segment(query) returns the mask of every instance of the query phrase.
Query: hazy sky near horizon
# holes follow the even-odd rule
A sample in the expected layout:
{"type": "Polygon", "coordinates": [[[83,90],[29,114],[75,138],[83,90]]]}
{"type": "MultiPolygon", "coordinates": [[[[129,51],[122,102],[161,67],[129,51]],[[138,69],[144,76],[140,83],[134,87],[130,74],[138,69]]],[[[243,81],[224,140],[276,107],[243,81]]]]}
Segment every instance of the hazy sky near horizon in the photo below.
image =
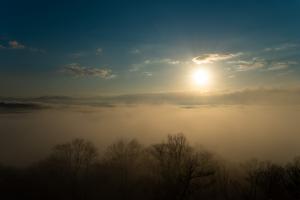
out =
{"type": "Polygon", "coordinates": [[[166,105],[150,105],[103,107],[77,106],[54,109],[33,110],[19,113],[0,113],[1,138],[0,143],[0,163],[11,165],[26,165],[43,158],[49,153],[54,145],[68,142],[76,138],[83,138],[94,143],[98,149],[101,155],[107,146],[120,139],[128,140],[136,139],[145,146],[161,142],[170,134],[183,133],[191,145],[203,148],[230,162],[240,162],[255,158],[262,160],[271,160],[277,162],[287,162],[300,155],[299,138],[299,130],[300,106],[296,106],[242,105],[230,105],[183,107],[164,104],[166,105]]]}
{"type": "Polygon", "coordinates": [[[297,87],[300,81],[300,42],[299,38],[300,24],[300,0],[275,1],[214,1],[118,1],[114,0],[106,1],[33,1],[1,0],[0,25],[0,96],[78,95],[103,95],[110,94],[194,91],[219,91],[258,87],[297,87]],[[191,74],[198,68],[208,69],[210,73],[210,84],[204,87],[200,87],[192,81],[191,74]]]}

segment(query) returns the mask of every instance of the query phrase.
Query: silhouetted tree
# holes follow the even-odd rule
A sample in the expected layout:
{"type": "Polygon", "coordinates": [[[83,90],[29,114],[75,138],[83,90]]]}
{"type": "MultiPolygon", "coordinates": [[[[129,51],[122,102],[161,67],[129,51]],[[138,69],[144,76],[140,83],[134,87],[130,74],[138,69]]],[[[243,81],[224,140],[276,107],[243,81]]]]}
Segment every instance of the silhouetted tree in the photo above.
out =
{"type": "Polygon", "coordinates": [[[185,137],[181,134],[175,135],[168,135],[167,142],[159,144],[153,145],[151,152],[152,156],[154,157],[157,164],[156,171],[158,175],[158,186],[160,190],[159,194],[161,199],[188,199],[194,191],[207,185],[210,183],[209,180],[204,180],[204,178],[214,174],[214,169],[210,165],[211,155],[203,152],[195,152],[191,146],[188,143],[185,137]]]}
{"type": "Polygon", "coordinates": [[[247,175],[245,180],[248,182],[248,186],[244,192],[244,197],[247,199],[282,199],[286,197],[286,194],[284,190],[284,170],[282,167],[270,162],[260,162],[256,160],[252,160],[251,162],[248,162],[248,167],[246,170],[247,175]]]}
{"type": "Polygon", "coordinates": [[[285,180],[285,186],[289,194],[295,199],[300,199],[300,157],[296,157],[293,162],[288,164],[287,165],[285,168],[286,173],[285,180]]]}
{"type": "Polygon", "coordinates": [[[141,180],[145,175],[145,169],[146,165],[145,161],[147,157],[144,149],[140,143],[136,140],[124,141],[126,140],[119,140],[108,147],[104,156],[103,164],[106,166],[107,171],[109,175],[110,182],[110,186],[116,190],[110,195],[114,195],[118,197],[118,199],[132,199],[134,195],[139,195],[137,190],[141,189],[141,180]]]}
{"type": "Polygon", "coordinates": [[[59,199],[84,199],[87,194],[88,186],[88,181],[91,175],[90,173],[93,166],[97,160],[97,151],[93,144],[83,139],[75,139],[68,143],[56,145],[53,149],[52,153],[46,159],[34,166],[36,175],[42,178],[38,181],[43,183],[44,179],[48,179],[46,184],[41,190],[46,188],[50,188],[52,194],[47,194],[47,196],[52,196],[58,194],[52,198],[59,199]]]}
{"type": "Polygon", "coordinates": [[[97,151],[93,144],[83,139],[74,139],[72,142],[54,146],[53,153],[52,153],[49,158],[50,161],[54,161],[54,163],[58,164],[61,170],[65,170],[70,172],[75,176],[79,176],[83,174],[87,173],[92,164],[95,163],[97,156],[97,151]]]}
{"type": "Polygon", "coordinates": [[[253,159],[249,161],[248,161],[242,165],[243,169],[245,173],[245,184],[244,182],[239,185],[240,186],[241,194],[244,199],[250,200],[254,200],[258,198],[259,194],[259,169],[260,165],[258,160],[254,159],[253,159]]]}
{"type": "Polygon", "coordinates": [[[216,172],[214,176],[215,180],[215,184],[213,187],[213,191],[215,195],[216,199],[222,199],[227,200],[239,198],[237,191],[238,179],[239,178],[237,169],[235,169],[233,165],[229,167],[227,163],[223,161],[220,161],[216,162],[216,172]],[[233,171],[235,172],[230,172],[233,171]]]}
{"type": "Polygon", "coordinates": [[[108,146],[102,157],[98,156],[97,151],[93,144],[82,139],[77,139],[64,144],[56,145],[48,157],[27,167],[17,168],[0,165],[0,199],[22,199],[65,200],[128,199],[132,200],[139,199],[152,200],[157,199],[188,200],[204,199],[215,200],[238,200],[242,199],[251,200],[275,200],[279,199],[296,200],[300,199],[300,158],[296,158],[293,162],[289,163],[284,167],[270,162],[254,160],[245,163],[242,167],[238,165],[232,166],[206,151],[200,150],[189,145],[187,139],[181,134],[167,136],[167,141],[145,147],[135,140],[120,140],[108,146]]]}
{"type": "Polygon", "coordinates": [[[259,185],[263,192],[265,197],[265,199],[285,199],[285,193],[283,185],[284,169],[280,166],[270,162],[262,162],[260,168],[258,172],[259,178],[259,185]]]}

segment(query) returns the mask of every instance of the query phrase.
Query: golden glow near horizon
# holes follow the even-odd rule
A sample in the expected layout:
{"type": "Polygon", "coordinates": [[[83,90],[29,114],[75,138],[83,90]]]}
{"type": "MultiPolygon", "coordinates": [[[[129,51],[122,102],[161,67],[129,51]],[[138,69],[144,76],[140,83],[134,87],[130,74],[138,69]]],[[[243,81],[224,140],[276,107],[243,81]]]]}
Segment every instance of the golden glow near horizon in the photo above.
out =
{"type": "Polygon", "coordinates": [[[205,87],[210,84],[211,80],[211,75],[210,71],[205,68],[197,68],[196,70],[192,71],[191,77],[194,85],[196,85],[200,87],[205,87]]]}

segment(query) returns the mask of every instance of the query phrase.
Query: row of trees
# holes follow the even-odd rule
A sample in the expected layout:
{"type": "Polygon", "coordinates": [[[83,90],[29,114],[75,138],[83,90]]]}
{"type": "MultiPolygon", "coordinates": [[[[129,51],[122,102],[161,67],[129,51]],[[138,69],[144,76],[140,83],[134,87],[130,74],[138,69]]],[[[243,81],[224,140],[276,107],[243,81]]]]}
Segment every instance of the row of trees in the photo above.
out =
{"type": "Polygon", "coordinates": [[[175,135],[169,135],[166,141],[146,147],[142,146],[137,140],[128,141],[120,140],[109,146],[104,154],[100,156],[93,144],[82,139],[76,139],[68,143],[55,146],[52,152],[47,158],[24,169],[18,169],[10,167],[0,166],[0,194],[2,199],[52,199],[61,200],[76,199],[80,200],[91,199],[166,199],[178,200],[195,199],[223,199],[227,200],[236,199],[254,200],[263,199],[300,199],[300,158],[284,166],[280,166],[270,162],[261,162],[253,160],[240,166],[230,166],[209,152],[191,147],[182,133],[175,135]]]}

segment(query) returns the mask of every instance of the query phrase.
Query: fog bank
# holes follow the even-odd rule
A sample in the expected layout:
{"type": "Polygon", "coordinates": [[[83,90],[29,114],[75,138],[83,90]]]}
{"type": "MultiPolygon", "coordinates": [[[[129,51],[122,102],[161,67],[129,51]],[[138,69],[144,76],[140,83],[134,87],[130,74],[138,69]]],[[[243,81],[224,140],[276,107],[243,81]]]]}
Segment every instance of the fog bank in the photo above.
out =
{"type": "Polygon", "coordinates": [[[15,113],[4,112],[0,114],[1,139],[0,144],[0,162],[15,165],[24,165],[41,158],[50,150],[53,145],[66,142],[78,137],[88,139],[96,145],[100,152],[109,144],[120,138],[127,139],[137,138],[144,145],[162,141],[166,135],[182,132],[189,140],[192,145],[199,145],[232,161],[243,161],[254,157],[265,160],[284,161],[289,160],[300,154],[299,136],[300,125],[299,121],[300,115],[300,106],[259,106],[255,105],[225,106],[196,106],[150,105],[127,106],[105,107],[83,106],[73,106],[57,109],[46,109],[29,112],[15,113]]]}

